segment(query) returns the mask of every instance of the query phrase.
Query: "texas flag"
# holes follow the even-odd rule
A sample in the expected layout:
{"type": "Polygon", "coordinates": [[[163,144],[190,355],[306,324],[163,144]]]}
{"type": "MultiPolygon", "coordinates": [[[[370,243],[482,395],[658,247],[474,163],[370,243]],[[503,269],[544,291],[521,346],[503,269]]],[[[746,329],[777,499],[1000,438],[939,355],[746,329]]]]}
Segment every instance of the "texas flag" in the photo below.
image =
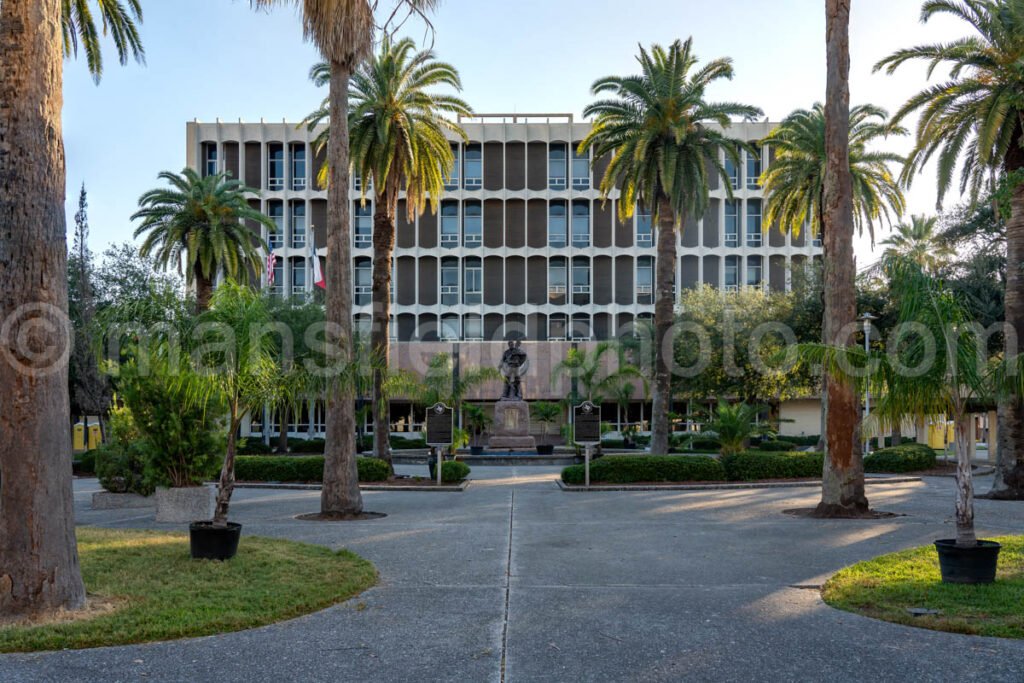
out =
{"type": "Polygon", "coordinates": [[[319,257],[316,251],[315,238],[315,230],[311,230],[310,241],[310,257],[312,260],[312,264],[313,284],[323,289],[326,289],[325,279],[323,274],[319,257]]]}

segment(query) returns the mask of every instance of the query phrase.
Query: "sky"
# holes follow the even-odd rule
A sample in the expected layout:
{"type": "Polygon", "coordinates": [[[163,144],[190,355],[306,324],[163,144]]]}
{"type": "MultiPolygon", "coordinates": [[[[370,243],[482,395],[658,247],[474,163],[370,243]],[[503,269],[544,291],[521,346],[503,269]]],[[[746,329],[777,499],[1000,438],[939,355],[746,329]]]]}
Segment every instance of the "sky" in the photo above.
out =
{"type": "MultiPolygon", "coordinates": [[[[464,97],[477,112],[540,112],[580,114],[591,100],[589,85],[600,76],[635,74],[637,46],[693,37],[696,54],[703,60],[727,56],[734,60],[735,79],[716,83],[708,93],[709,99],[742,102],[760,107],[773,122],[825,98],[824,0],[445,0],[433,17],[433,44],[438,57],[455,65],[461,73],[464,97]]],[[[269,13],[251,11],[248,0],[143,0],[144,20],[141,29],[147,64],[120,66],[108,47],[102,81],[96,86],[81,60],[66,62],[63,119],[67,161],[67,216],[70,235],[81,184],[87,186],[92,250],[99,254],[110,244],[131,240],[134,227],[130,219],[141,193],[159,185],[156,175],[163,170],[180,171],[185,163],[185,123],[192,120],[298,121],[326,95],[309,83],[306,74],[318,55],[304,40],[296,11],[283,7],[269,13]]],[[[851,103],[873,103],[894,112],[926,83],[924,66],[906,65],[894,76],[871,72],[873,64],[896,49],[922,43],[948,40],[966,34],[963,25],[944,17],[921,25],[919,0],[855,0],[851,20],[851,103]]],[[[934,170],[927,167],[907,194],[910,213],[933,213],[936,199],[934,170]]],[[[858,264],[864,266],[877,258],[866,235],[857,241],[858,264]]],[[[429,40],[422,23],[410,22],[405,31],[418,41],[429,40]]],[[[911,138],[891,140],[891,150],[903,153],[911,147],[911,138]]]]}

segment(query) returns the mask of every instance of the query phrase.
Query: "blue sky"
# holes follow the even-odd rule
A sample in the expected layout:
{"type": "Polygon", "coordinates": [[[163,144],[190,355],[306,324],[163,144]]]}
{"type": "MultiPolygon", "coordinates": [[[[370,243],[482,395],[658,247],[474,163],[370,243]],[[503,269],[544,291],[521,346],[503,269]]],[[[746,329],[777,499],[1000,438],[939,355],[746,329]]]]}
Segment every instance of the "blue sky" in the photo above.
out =
{"type": "MultiPolygon", "coordinates": [[[[434,46],[439,57],[454,64],[462,73],[465,97],[478,112],[564,112],[578,115],[590,100],[589,85],[601,75],[634,73],[637,45],[693,36],[698,55],[704,59],[731,56],[737,76],[708,93],[713,99],[740,101],[761,107],[773,121],[825,97],[824,0],[631,0],[446,0],[434,17],[434,46]]],[[[82,60],[66,63],[64,124],[68,177],[68,219],[70,232],[80,185],[85,182],[89,195],[92,249],[98,253],[111,243],[132,239],[131,220],[139,195],[158,184],[155,176],[162,170],[180,170],[185,162],[185,122],[191,120],[298,120],[324,97],[305,77],[317,54],[303,39],[296,12],[285,7],[269,14],[252,12],[246,0],[142,0],[146,18],[141,28],[148,64],[120,67],[110,50],[106,50],[106,72],[99,86],[94,85],[82,60]]],[[[934,20],[925,27],[918,22],[918,0],[856,0],[851,25],[851,101],[873,103],[894,111],[925,83],[923,67],[905,67],[894,77],[871,73],[872,63],[900,47],[963,36],[963,28],[948,20],[934,20]]],[[[935,210],[934,174],[928,168],[909,193],[910,210],[917,213],[935,210]]],[[[874,260],[866,237],[857,243],[860,264],[874,260]]],[[[906,151],[910,139],[892,142],[893,150],[906,151]]],[[[422,39],[422,25],[410,25],[409,34],[422,39]]]]}

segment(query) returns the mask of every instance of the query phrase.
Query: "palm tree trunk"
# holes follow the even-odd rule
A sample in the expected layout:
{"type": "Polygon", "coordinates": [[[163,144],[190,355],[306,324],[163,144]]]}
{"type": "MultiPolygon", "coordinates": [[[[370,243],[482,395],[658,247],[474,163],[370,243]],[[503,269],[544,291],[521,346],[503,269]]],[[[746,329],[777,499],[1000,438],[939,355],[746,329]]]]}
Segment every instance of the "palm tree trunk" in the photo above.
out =
{"type": "MultiPolygon", "coordinates": [[[[856,322],[855,267],[853,248],[853,216],[852,183],[849,162],[849,22],[850,0],[826,0],[827,52],[826,141],[826,165],[823,213],[825,226],[824,243],[828,259],[824,262],[825,335],[831,344],[849,344],[851,328],[856,322]]],[[[821,501],[815,514],[825,517],[853,515],[867,511],[862,456],[856,445],[859,425],[859,401],[853,384],[838,377],[828,376],[826,382],[826,450],[821,501]]]]}
{"type": "Polygon", "coordinates": [[[963,414],[956,416],[954,428],[957,460],[956,481],[957,488],[956,493],[956,546],[961,547],[973,547],[977,545],[974,524],[973,485],[970,457],[970,435],[969,422],[974,417],[963,414]]]}
{"type": "MultiPolygon", "coordinates": [[[[999,426],[999,444],[993,487],[985,497],[1006,500],[1024,500],[1024,403],[1020,395],[1012,395],[1006,399],[1001,414],[1002,422],[999,426]]],[[[1011,215],[1006,225],[1007,243],[1007,258],[1005,300],[1005,322],[1016,334],[1006,335],[1006,356],[1011,359],[1020,353],[1019,341],[1024,339],[1024,273],[1019,266],[1024,260],[1024,183],[1015,187],[1011,199],[1011,215]]],[[[1013,157],[1006,160],[1007,171],[1014,171],[1024,166],[1018,149],[1013,157]]]]}
{"type": "Polygon", "coordinates": [[[657,296],[655,308],[655,364],[651,429],[651,453],[661,455],[669,453],[669,423],[668,414],[671,402],[671,378],[670,365],[672,358],[671,329],[673,324],[675,299],[674,292],[676,257],[676,218],[667,197],[663,196],[659,199],[659,219],[656,267],[656,286],[657,296]]]}
{"type": "Polygon", "coordinates": [[[193,275],[196,291],[196,307],[197,313],[201,313],[209,309],[213,291],[213,283],[212,279],[203,273],[201,264],[197,261],[194,268],[193,275]]]}
{"type": "Polygon", "coordinates": [[[288,440],[288,432],[290,413],[290,409],[289,404],[285,403],[280,406],[278,411],[279,417],[279,431],[276,449],[278,453],[287,454],[289,449],[288,440]]]}
{"type": "Polygon", "coordinates": [[[230,502],[235,486],[235,464],[237,444],[237,434],[240,426],[241,418],[237,416],[238,410],[237,405],[232,405],[230,418],[225,457],[220,474],[213,523],[213,527],[226,528],[230,502]]]}
{"type": "MultiPolygon", "coordinates": [[[[350,65],[332,60],[329,100],[331,133],[329,139],[327,156],[329,167],[328,206],[327,216],[326,319],[341,352],[341,362],[349,366],[352,358],[352,273],[350,227],[348,132],[347,118],[350,65]]],[[[336,373],[327,392],[325,459],[321,500],[321,513],[327,515],[354,515],[362,512],[363,503],[359,487],[354,438],[355,426],[353,384],[344,377],[350,373],[346,366],[341,373],[336,373]]]]}
{"type": "Polygon", "coordinates": [[[372,287],[373,320],[371,327],[371,360],[373,367],[372,405],[374,428],[374,455],[386,462],[392,475],[394,471],[390,446],[390,419],[388,398],[384,390],[384,382],[388,373],[390,337],[389,333],[392,260],[395,244],[395,220],[398,196],[398,177],[393,171],[384,188],[374,216],[372,287]]]}
{"type": "Polygon", "coordinates": [[[65,170],[61,123],[62,79],[61,6],[57,0],[4,0],[0,6],[0,262],[3,284],[0,290],[0,320],[15,324],[0,341],[0,413],[4,417],[0,450],[0,615],[23,616],[82,608],[85,600],[74,531],[70,454],[71,450],[67,352],[72,342],[63,325],[67,322],[66,231],[64,208],[65,170]]]}

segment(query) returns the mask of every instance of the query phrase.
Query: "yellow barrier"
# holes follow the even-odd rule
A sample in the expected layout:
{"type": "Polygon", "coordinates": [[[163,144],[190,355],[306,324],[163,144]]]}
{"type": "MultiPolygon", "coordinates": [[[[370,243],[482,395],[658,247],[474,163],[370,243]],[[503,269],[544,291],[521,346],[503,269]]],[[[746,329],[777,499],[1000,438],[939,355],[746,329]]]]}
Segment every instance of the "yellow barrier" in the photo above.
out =
{"type": "Polygon", "coordinates": [[[95,424],[88,426],[88,445],[89,451],[98,447],[102,444],[102,434],[100,426],[101,425],[95,424]]]}
{"type": "Polygon", "coordinates": [[[82,451],[86,449],[85,442],[85,427],[83,423],[76,423],[73,427],[73,451],[82,451]]]}

